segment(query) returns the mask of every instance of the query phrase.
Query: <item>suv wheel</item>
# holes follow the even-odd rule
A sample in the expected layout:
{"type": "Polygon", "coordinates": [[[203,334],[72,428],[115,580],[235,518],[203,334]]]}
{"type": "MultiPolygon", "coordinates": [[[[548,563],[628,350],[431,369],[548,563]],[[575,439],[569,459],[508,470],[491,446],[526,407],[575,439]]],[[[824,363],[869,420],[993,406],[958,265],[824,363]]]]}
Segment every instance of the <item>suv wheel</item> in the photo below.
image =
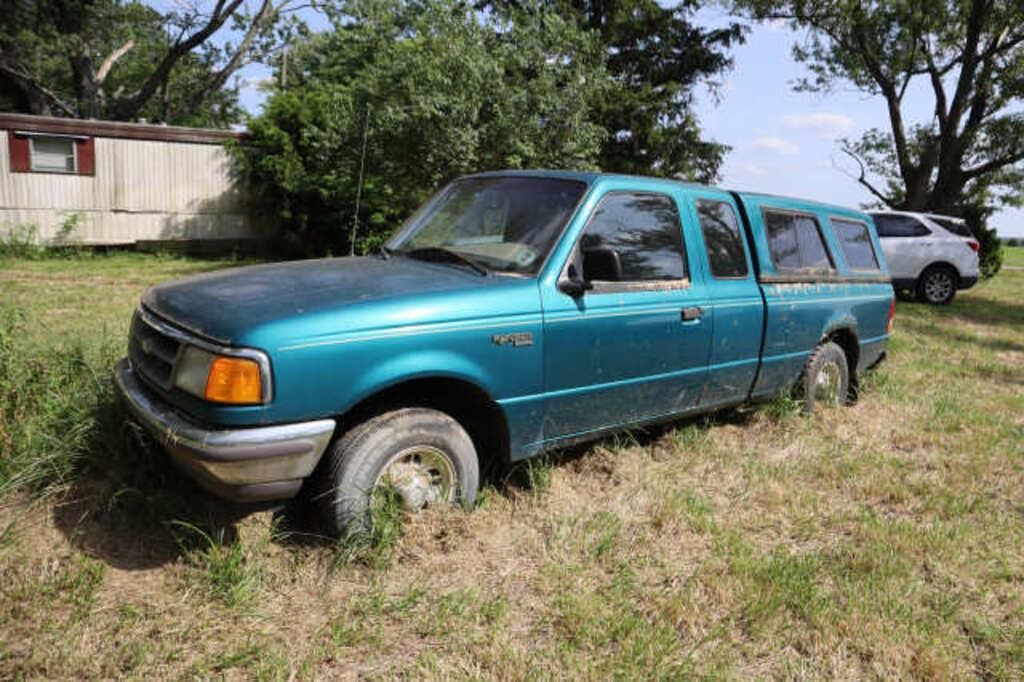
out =
{"type": "Polygon", "coordinates": [[[956,294],[957,286],[957,274],[950,268],[946,266],[930,266],[921,276],[918,281],[917,292],[919,299],[933,305],[945,305],[951,302],[956,294]]]}
{"type": "Polygon", "coordinates": [[[395,492],[404,510],[415,513],[429,506],[460,503],[469,507],[475,500],[479,485],[479,465],[473,442],[461,425],[448,415],[435,410],[422,408],[405,408],[382,414],[356,426],[338,439],[327,453],[316,474],[314,500],[327,531],[336,537],[363,526],[375,491],[386,485],[395,492]]]}
{"type": "Polygon", "coordinates": [[[844,351],[836,343],[829,341],[818,346],[808,359],[805,368],[800,392],[803,399],[805,412],[812,413],[818,405],[828,405],[847,404],[849,400],[849,369],[844,351]]]}

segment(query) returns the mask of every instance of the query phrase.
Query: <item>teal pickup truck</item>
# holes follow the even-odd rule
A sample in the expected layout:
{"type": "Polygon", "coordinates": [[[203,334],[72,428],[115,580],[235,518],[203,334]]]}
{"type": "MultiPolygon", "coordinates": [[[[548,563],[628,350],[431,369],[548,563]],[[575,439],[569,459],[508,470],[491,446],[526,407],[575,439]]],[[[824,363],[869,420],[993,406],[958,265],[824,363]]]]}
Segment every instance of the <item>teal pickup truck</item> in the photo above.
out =
{"type": "Polygon", "coordinates": [[[858,375],[884,358],[894,312],[893,291],[871,217],[858,211],[801,200],[735,192],[669,180],[590,173],[521,171],[477,174],[454,181],[420,209],[377,255],[258,265],[162,283],[146,291],[131,324],[128,357],[117,365],[116,382],[131,412],[186,471],[220,496],[243,501],[283,500],[300,494],[316,501],[328,531],[338,533],[363,516],[375,489],[391,485],[408,511],[443,503],[474,503],[482,464],[513,461],[622,429],[765,399],[796,388],[810,410],[817,402],[845,403],[855,395],[858,375]]]}

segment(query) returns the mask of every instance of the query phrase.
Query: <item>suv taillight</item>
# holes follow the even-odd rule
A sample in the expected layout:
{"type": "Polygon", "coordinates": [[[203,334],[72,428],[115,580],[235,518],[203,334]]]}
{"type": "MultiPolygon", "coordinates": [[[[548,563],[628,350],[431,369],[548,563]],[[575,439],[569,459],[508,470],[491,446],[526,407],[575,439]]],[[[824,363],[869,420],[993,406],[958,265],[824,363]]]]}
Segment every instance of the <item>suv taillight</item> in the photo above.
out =
{"type": "Polygon", "coordinates": [[[895,313],[896,311],[896,300],[895,295],[891,301],[888,315],[887,326],[887,334],[891,334],[893,329],[895,313]]]}
{"type": "Polygon", "coordinates": [[[969,239],[966,243],[973,252],[978,253],[980,250],[980,244],[977,240],[969,239]]]}

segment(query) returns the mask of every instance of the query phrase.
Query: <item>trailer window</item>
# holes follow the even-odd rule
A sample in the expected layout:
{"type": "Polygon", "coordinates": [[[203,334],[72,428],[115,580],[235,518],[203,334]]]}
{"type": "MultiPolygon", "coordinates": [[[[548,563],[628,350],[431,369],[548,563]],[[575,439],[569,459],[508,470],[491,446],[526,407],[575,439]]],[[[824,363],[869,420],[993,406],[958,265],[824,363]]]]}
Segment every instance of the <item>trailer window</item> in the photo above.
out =
{"type": "Polygon", "coordinates": [[[833,265],[821,234],[817,220],[812,216],[804,214],[766,210],[763,215],[772,259],[778,270],[825,270],[832,269],[833,265]]]}
{"type": "Polygon", "coordinates": [[[850,269],[863,270],[878,270],[879,266],[867,227],[864,223],[856,221],[832,218],[831,223],[834,232],[837,237],[847,265],[850,269]]]}
{"type": "Polygon", "coordinates": [[[697,202],[698,215],[713,276],[717,278],[741,278],[747,275],[747,263],[738,221],[734,210],[728,203],[719,201],[701,200],[697,202]]]}
{"type": "Polygon", "coordinates": [[[75,139],[63,137],[33,136],[29,138],[31,153],[30,157],[31,170],[37,172],[77,173],[75,145],[75,139]]]}

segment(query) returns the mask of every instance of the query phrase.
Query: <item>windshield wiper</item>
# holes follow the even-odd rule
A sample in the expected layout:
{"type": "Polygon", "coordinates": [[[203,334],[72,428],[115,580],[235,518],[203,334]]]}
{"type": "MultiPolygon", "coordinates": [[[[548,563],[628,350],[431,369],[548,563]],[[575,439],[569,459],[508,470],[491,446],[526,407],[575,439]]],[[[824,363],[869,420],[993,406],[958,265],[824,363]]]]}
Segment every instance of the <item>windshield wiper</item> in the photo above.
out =
{"type": "Polygon", "coordinates": [[[393,253],[393,250],[383,244],[379,249],[378,255],[384,260],[389,259],[393,253]]]}
{"type": "Polygon", "coordinates": [[[430,262],[445,262],[462,264],[470,268],[482,276],[488,276],[488,270],[476,262],[459,252],[444,247],[434,246],[411,249],[407,251],[400,251],[401,254],[409,257],[430,262]]]}

